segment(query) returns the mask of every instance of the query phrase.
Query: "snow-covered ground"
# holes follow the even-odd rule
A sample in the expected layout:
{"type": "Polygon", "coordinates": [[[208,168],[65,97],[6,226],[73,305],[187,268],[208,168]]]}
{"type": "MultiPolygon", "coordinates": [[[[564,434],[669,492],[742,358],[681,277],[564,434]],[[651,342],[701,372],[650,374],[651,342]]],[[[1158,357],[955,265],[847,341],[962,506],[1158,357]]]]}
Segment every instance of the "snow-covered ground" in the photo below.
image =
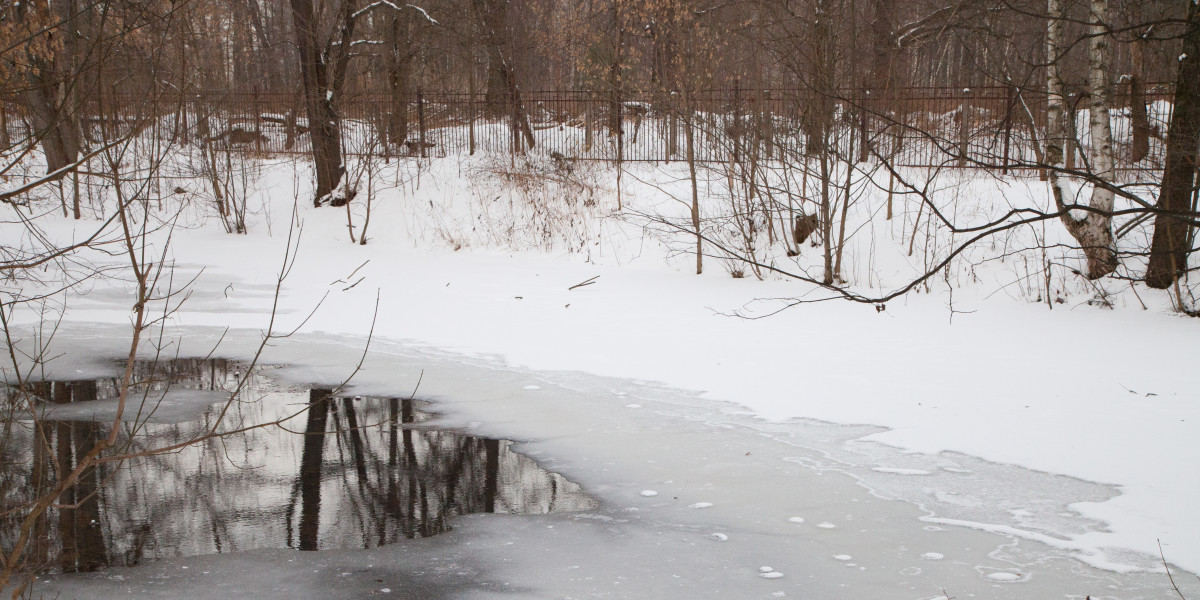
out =
{"type": "MultiPolygon", "coordinates": [[[[357,393],[408,394],[421,378],[419,396],[441,403],[447,423],[528,442],[522,449],[594,493],[604,507],[593,513],[536,517],[468,517],[446,537],[367,551],[299,555],[281,551],[181,559],[93,576],[54,577],[45,592],[90,597],[148,590],[162,597],[295,594],[304,598],[391,592],[412,597],[455,596],[687,598],[704,597],[930,598],[953,597],[1166,597],[1171,590],[1159,558],[1200,573],[1200,481],[1190,472],[1200,461],[1196,320],[1170,313],[1165,295],[1107,282],[1114,310],[1087,303],[1096,294],[1068,273],[1072,251],[1056,248],[1049,287],[1061,303],[1035,300],[1045,285],[1029,239],[1060,239],[1056,221],[981,244],[925,289],[877,306],[838,301],[801,304],[759,320],[794,299],[824,297],[815,287],[776,276],[732,278],[721,260],[708,258],[704,276],[694,275],[693,241],[655,222],[686,216],[687,187],[676,167],[638,167],[623,175],[623,212],[616,213],[613,172],[586,164],[553,190],[515,176],[507,161],[444,159],[415,170],[411,162],[385,168],[376,179],[367,245],[350,244],[345,209],[312,208],[306,200],[308,172],[285,162],[269,163],[250,182],[249,235],[226,235],[199,200],[185,210],[167,250],[177,284],[195,279],[190,296],[169,318],[166,336],[184,356],[205,356],[228,326],[219,356],[247,357],[269,319],[293,210],[303,232],[278,304],[278,332],[301,326],[297,336],[274,343],[264,360],[289,365],[286,376],[301,382],[338,383],[352,371],[372,330],[371,352],[353,383],[357,393]]],[[[885,222],[878,189],[856,201],[845,276],[866,293],[903,283],[950,239],[917,237],[915,255],[907,256],[916,204],[885,222]]],[[[70,296],[57,343],[66,352],[50,369],[74,370],[91,352],[120,356],[121,326],[129,322],[128,281],[105,278],[70,296]]],[[[961,216],[1046,199],[1042,182],[974,178],[947,183],[941,197],[961,216]]],[[[97,223],[47,216],[48,235],[77,240],[97,223]]],[[[797,262],[763,250],[764,258],[794,271],[817,264],[819,248],[805,247],[797,262]]],[[[1200,596],[1194,576],[1175,577],[1189,597],[1200,596]]],[[[715,198],[724,183],[716,175],[701,192],[715,198]]],[[[17,314],[22,327],[38,322],[32,311],[17,314]]],[[[361,232],[364,207],[356,202],[353,221],[361,232]]]]}

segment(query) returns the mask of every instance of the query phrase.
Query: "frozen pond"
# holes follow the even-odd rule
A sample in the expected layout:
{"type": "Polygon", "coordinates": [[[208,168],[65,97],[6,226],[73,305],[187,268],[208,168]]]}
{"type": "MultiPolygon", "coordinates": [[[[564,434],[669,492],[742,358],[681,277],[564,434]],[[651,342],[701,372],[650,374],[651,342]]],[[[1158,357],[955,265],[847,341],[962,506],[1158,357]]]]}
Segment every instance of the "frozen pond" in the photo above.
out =
{"type": "MultiPolygon", "coordinates": [[[[1085,598],[1168,598],[1170,586],[1156,558],[1110,548],[1100,554],[1075,541],[1106,527],[1071,508],[1078,502],[1105,502],[1120,492],[1113,487],[952,454],[907,454],[865,439],[880,428],[806,421],[764,422],[731,406],[646,382],[611,379],[577,373],[533,373],[490,360],[412,347],[399,341],[375,340],[348,394],[364,400],[334,400],[327,405],[320,487],[319,545],[336,549],[302,553],[304,498],[305,435],[287,444],[228,440],[178,454],[136,476],[138,486],[190,488],[177,503],[206,514],[222,514],[204,502],[226,508],[258,506],[272,515],[271,544],[241,541],[237,520],[227,520],[219,537],[203,519],[191,527],[165,520],[185,548],[159,549],[140,565],[44,577],[34,592],[60,598],[172,597],[633,598],[1085,598]],[[452,495],[479,508],[449,519],[451,531],[430,538],[407,535],[421,526],[409,520],[370,517],[372,511],[384,512],[392,479],[408,505],[405,475],[388,467],[391,447],[403,463],[404,443],[391,443],[393,415],[400,414],[396,435],[437,427],[470,433],[445,442],[450,448],[484,445],[462,455],[472,466],[452,495]],[[523,516],[487,512],[489,443],[466,440],[511,439],[516,454],[497,454],[501,473],[511,469],[523,483],[510,489],[497,480],[494,506],[523,506],[523,516]],[[410,428],[403,403],[372,398],[406,398],[414,389],[440,416],[423,423],[415,406],[410,428]],[[227,488],[186,478],[206,452],[223,458],[203,472],[208,479],[228,479],[227,488]],[[353,430],[350,414],[358,423],[386,423],[362,430],[361,454],[350,436],[333,430],[353,430]],[[253,492],[273,477],[281,480],[268,494],[253,492]],[[372,456],[364,477],[355,456],[372,456]],[[218,536],[223,554],[209,555],[218,536]]],[[[269,371],[291,399],[238,406],[252,420],[273,416],[271,406],[297,408],[311,402],[310,383],[332,386],[345,379],[359,359],[363,339],[313,335],[283,341],[269,350],[264,360],[293,366],[269,371]]],[[[214,400],[186,395],[170,400],[149,428],[186,428],[187,413],[204,414],[214,400]]],[[[61,336],[92,354],[120,355],[114,330],[77,328],[61,336]]],[[[81,379],[111,368],[68,355],[52,364],[50,379],[81,379]]],[[[191,328],[181,333],[181,351],[204,355],[223,332],[191,328]]],[[[226,335],[221,354],[237,359],[251,355],[258,339],[255,331],[226,335]]],[[[116,521],[130,540],[139,520],[160,520],[131,508],[116,521]]],[[[419,455],[429,462],[440,442],[425,440],[419,455]]],[[[310,415],[302,415],[295,428],[307,429],[310,415]]]]}

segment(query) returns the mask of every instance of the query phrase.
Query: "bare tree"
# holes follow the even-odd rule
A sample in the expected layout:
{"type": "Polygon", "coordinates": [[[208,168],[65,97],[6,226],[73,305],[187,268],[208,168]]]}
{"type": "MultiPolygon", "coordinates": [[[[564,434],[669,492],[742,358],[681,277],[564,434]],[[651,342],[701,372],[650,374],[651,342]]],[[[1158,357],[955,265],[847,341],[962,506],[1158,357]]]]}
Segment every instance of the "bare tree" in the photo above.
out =
{"type": "Polygon", "coordinates": [[[471,4],[488,58],[488,76],[485,97],[488,110],[495,116],[509,116],[512,120],[514,145],[518,147],[522,139],[528,148],[534,148],[535,140],[521,97],[521,87],[518,81],[511,44],[509,40],[508,0],[470,0],[471,4]]]}
{"type": "Polygon", "coordinates": [[[345,170],[341,147],[341,124],[336,105],[344,86],[354,32],[357,2],[353,0],[342,0],[337,7],[329,11],[331,23],[322,23],[322,12],[318,11],[312,0],[290,0],[295,41],[298,54],[316,178],[313,205],[345,206],[353,197],[344,180],[345,170]]]}
{"type": "Polygon", "coordinates": [[[1196,190],[1197,148],[1200,144],[1200,10],[1194,1],[1188,4],[1182,52],[1179,56],[1172,118],[1167,136],[1167,153],[1158,206],[1160,210],[1155,219],[1150,257],[1145,281],[1151,288],[1166,289],[1187,271],[1187,261],[1193,245],[1192,234],[1197,215],[1196,190]]]}
{"type": "Polygon", "coordinates": [[[13,43],[0,54],[0,79],[8,82],[7,88],[19,90],[28,109],[35,136],[39,141],[44,154],[48,172],[54,172],[75,163],[80,153],[79,92],[77,88],[82,82],[78,74],[84,69],[86,48],[81,31],[90,29],[88,19],[94,9],[89,2],[70,0],[56,3],[24,2],[9,3],[0,10],[0,39],[13,43]]]}
{"type": "Polygon", "coordinates": [[[1118,265],[1111,224],[1114,196],[1111,187],[1114,165],[1110,126],[1109,55],[1107,26],[1108,0],[1091,0],[1089,59],[1089,82],[1091,102],[1089,113],[1093,170],[1093,194],[1088,209],[1065,210],[1077,204],[1075,194],[1065,174],[1066,169],[1064,148],[1071,134],[1064,109],[1065,94],[1060,62],[1067,49],[1063,36],[1065,17],[1062,0],[1047,0],[1047,54],[1048,126],[1046,157],[1050,165],[1049,176],[1055,205],[1062,214],[1061,220],[1068,231],[1080,244],[1087,258],[1087,278],[1098,279],[1113,272],[1118,265]]]}

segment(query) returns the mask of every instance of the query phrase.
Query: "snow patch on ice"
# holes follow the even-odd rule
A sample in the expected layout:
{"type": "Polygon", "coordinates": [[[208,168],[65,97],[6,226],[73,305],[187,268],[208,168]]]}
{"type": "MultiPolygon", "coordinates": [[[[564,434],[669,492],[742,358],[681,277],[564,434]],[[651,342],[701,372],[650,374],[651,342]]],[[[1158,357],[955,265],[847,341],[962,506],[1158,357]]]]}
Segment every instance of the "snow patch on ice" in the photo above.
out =
{"type": "Polygon", "coordinates": [[[985,573],[983,578],[996,582],[1009,583],[1026,581],[1028,578],[1026,574],[1008,571],[992,571],[994,572],[985,573]]]}
{"type": "Polygon", "coordinates": [[[872,470],[877,472],[901,475],[911,475],[915,476],[924,475],[930,475],[930,472],[922,469],[899,468],[885,467],[873,467],[872,470]]]}

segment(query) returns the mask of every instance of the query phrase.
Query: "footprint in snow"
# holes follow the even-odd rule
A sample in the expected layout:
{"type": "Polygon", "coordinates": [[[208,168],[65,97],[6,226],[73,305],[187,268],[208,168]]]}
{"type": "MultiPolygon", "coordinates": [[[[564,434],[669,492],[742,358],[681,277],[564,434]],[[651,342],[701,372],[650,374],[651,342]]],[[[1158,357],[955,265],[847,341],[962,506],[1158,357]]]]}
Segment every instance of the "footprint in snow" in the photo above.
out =
{"type": "Polygon", "coordinates": [[[539,386],[530,384],[532,385],[527,385],[523,387],[523,389],[528,390],[538,390],[543,389],[539,386]]]}
{"type": "Polygon", "coordinates": [[[715,541],[722,542],[726,541],[729,539],[727,535],[722,533],[718,533],[714,532],[706,536],[707,538],[715,541]]]}
{"type": "Polygon", "coordinates": [[[818,528],[827,529],[833,529],[837,527],[835,524],[828,522],[822,522],[817,525],[818,528]]]}
{"type": "Polygon", "coordinates": [[[839,554],[841,555],[835,555],[832,557],[836,560],[843,561],[848,561],[852,559],[852,556],[843,554],[839,554]]]}
{"type": "Polygon", "coordinates": [[[802,517],[795,516],[793,517],[788,518],[788,521],[794,523],[804,523],[806,520],[802,517]]]}
{"type": "Polygon", "coordinates": [[[658,495],[658,492],[653,490],[644,490],[640,492],[640,495],[644,497],[653,497],[658,495]]]}
{"type": "Polygon", "coordinates": [[[943,554],[936,552],[928,552],[921,555],[922,560],[941,560],[945,557],[943,554]]]}
{"type": "Polygon", "coordinates": [[[713,504],[709,502],[698,502],[688,506],[688,508],[695,509],[701,509],[708,508],[713,506],[713,504]]]}

